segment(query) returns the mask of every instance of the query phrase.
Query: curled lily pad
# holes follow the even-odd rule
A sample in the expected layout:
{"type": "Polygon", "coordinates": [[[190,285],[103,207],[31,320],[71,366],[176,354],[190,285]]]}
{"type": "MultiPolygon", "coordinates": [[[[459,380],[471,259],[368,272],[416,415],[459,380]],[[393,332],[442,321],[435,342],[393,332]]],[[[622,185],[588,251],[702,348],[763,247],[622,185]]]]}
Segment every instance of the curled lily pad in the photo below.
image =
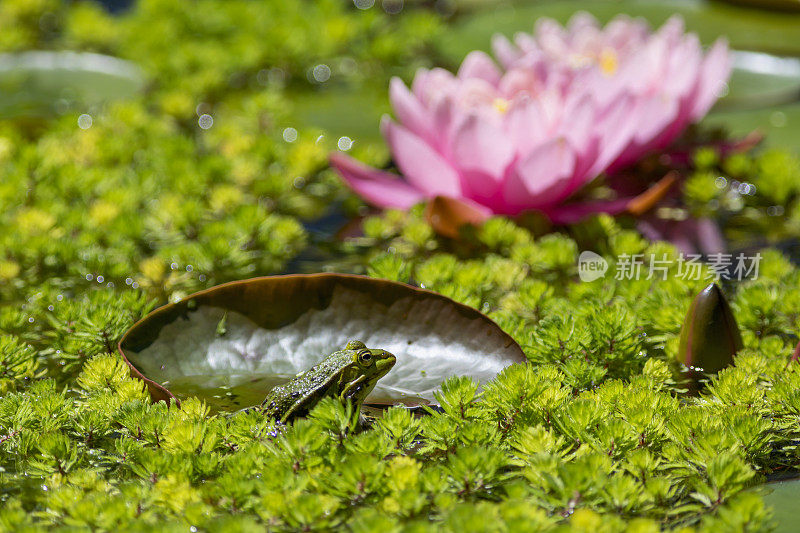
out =
{"type": "Polygon", "coordinates": [[[526,360],[520,347],[490,319],[475,310],[436,293],[396,282],[343,274],[314,274],[264,277],[228,283],[191,295],[180,301],[159,308],[133,326],[120,341],[119,350],[131,368],[132,374],[145,380],[154,400],[180,399],[195,394],[219,409],[233,409],[260,404],[271,388],[308,369],[329,354],[344,347],[350,339],[359,339],[370,347],[386,349],[398,356],[395,368],[380,380],[366,401],[374,403],[393,402],[418,403],[433,399],[433,392],[446,377],[464,374],[485,382],[509,364],[526,360]]]}

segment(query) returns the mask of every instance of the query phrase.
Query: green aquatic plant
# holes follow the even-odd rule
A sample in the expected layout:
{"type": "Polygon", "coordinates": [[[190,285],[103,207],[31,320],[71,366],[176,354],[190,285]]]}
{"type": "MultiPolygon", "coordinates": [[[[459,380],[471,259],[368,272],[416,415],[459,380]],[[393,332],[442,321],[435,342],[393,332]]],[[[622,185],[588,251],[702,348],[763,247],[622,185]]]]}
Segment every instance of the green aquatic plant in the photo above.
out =
{"type": "Polygon", "coordinates": [[[356,9],[355,5],[335,0],[255,3],[241,0],[221,2],[206,0],[190,3],[176,3],[165,0],[140,0],[116,15],[111,15],[95,2],[79,1],[69,6],[50,0],[8,0],[0,9],[2,16],[0,50],[65,49],[99,52],[132,60],[143,68],[150,78],[149,94],[152,104],[165,113],[185,122],[195,122],[200,114],[212,112],[215,105],[240,95],[269,90],[323,90],[330,85],[359,86],[366,82],[387,81],[392,74],[403,74],[429,62],[423,57],[440,28],[439,17],[427,10],[407,8],[401,17],[393,16],[381,9],[356,9]]]}
{"type": "MultiPolygon", "coordinates": [[[[19,311],[5,310],[0,326],[13,341],[1,344],[5,358],[23,352],[49,369],[50,377],[19,382],[0,399],[0,463],[4,505],[0,521],[5,527],[86,526],[98,528],[141,527],[269,527],[279,529],[348,527],[359,531],[385,522],[389,528],[484,529],[512,530],[521,521],[546,530],[565,525],[577,530],[600,523],[610,529],[690,526],[707,531],[744,524],[766,528],[770,515],[754,488],[770,476],[795,467],[800,373],[788,367],[798,313],[781,302],[798,298],[797,269],[775,252],[766,252],[761,279],[743,282],[732,294],[732,311],[740,320],[744,345],[735,366],[718,372],[698,398],[683,398],[668,363],[677,353],[681,322],[704,280],[617,280],[611,275],[590,283],[575,282],[575,242],[565,237],[536,240],[524,230],[498,218],[475,238],[482,251],[466,261],[444,251],[407,249],[401,264],[387,260],[398,253],[375,256],[385,274],[418,282],[486,311],[521,343],[529,362],[510,366],[481,390],[470,377],[452,377],[435,395],[441,409],[418,419],[402,407],[389,408],[368,430],[354,434],[345,404],[325,401],[278,436],[270,432],[271,423],[255,412],[215,416],[200,400],[184,399],[180,409],[151,401],[114,350],[113,339],[150,308],[146,298],[122,298],[119,288],[88,291],[82,303],[60,302],[48,291],[19,311]],[[59,368],[60,361],[82,369],[73,379],[59,368]],[[782,300],[765,298],[763,290],[781,291],[782,300]],[[80,320],[81,308],[95,312],[95,318],[80,320]],[[38,329],[28,326],[27,315],[35,316],[38,329]]],[[[608,231],[598,244],[620,252],[640,247],[610,220],[604,223],[608,231]]],[[[645,250],[671,251],[670,244],[645,244],[645,250]]]]}

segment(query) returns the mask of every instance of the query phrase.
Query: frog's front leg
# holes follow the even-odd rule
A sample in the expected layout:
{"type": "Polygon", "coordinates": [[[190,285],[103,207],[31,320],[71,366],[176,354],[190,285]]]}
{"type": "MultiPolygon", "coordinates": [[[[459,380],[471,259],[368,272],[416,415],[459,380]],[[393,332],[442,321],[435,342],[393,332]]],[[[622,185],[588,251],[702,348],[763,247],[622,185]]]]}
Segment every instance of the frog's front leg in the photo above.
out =
{"type": "Polygon", "coordinates": [[[339,395],[339,399],[342,403],[346,402],[347,398],[352,398],[352,393],[358,391],[363,385],[367,381],[367,376],[361,374],[355,381],[349,382],[339,395]]]}
{"type": "Polygon", "coordinates": [[[361,376],[348,384],[341,393],[338,398],[341,403],[345,406],[348,402],[353,406],[352,417],[351,421],[356,431],[361,431],[367,429],[369,425],[362,412],[363,397],[360,397],[361,389],[367,386],[369,382],[366,376],[361,376]]]}

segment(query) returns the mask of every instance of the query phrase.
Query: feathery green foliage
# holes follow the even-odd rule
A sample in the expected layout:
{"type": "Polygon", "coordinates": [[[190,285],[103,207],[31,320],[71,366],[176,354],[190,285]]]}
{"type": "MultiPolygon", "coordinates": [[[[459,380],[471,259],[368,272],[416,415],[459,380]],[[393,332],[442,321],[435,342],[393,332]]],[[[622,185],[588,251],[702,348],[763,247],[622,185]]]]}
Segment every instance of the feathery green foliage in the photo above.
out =
{"type": "MultiPolygon", "coordinates": [[[[797,466],[800,366],[789,365],[798,314],[768,294],[779,289],[784,300],[795,300],[800,272],[772,251],[763,259],[773,265],[760,279],[739,285],[731,300],[742,325],[746,347],[733,367],[720,372],[699,397],[686,397],[670,367],[682,316],[703,281],[661,280],[574,282],[575,266],[564,260],[577,246],[564,236],[537,240],[520,228],[499,220],[491,222],[474,240],[483,251],[466,260],[439,249],[446,243],[431,240],[421,253],[400,231],[391,244],[409,253],[378,254],[369,267],[388,277],[411,280],[459,298],[490,314],[523,345],[530,363],[510,366],[480,391],[469,377],[451,377],[436,396],[442,410],[417,418],[401,407],[391,408],[366,431],[357,432],[347,406],[328,400],[281,433],[253,412],[212,416],[201,400],[185,400],[180,409],[150,402],[140,382],[132,379],[107,338],[116,339],[132,321],[150,308],[145,298],[127,298],[110,289],[87,291],[80,302],[60,302],[40,317],[42,331],[30,339],[37,351],[15,337],[13,319],[2,344],[4,357],[29,361],[21,370],[36,379],[40,362],[49,362],[53,379],[16,380],[0,401],[0,460],[4,505],[0,518],[7,527],[62,525],[101,528],[197,527],[202,529],[271,527],[277,530],[347,528],[357,531],[381,528],[512,531],[521,524],[544,532],[567,526],[577,531],[601,526],[609,531],[690,527],[707,530],[768,527],[769,513],[754,488],[770,475],[797,466]],[[537,259],[536,266],[513,257],[521,251],[537,259]],[[488,239],[514,246],[485,246],[488,239]],[[77,377],[69,377],[70,368],[81,368],[77,377]]],[[[615,223],[605,219],[602,224],[612,229],[603,246],[614,247],[615,223]]],[[[663,242],[646,248],[675,252],[663,242]]]]}

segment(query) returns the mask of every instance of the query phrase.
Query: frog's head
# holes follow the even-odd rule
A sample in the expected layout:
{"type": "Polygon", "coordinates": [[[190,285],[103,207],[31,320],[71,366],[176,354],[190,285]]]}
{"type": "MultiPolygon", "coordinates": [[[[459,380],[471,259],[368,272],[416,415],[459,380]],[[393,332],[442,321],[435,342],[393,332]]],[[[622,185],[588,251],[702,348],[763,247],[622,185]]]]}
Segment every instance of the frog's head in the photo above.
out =
{"type": "Polygon", "coordinates": [[[352,340],[346,346],[339,354],[343,366],[339,383],[339,396],[342,400],[349,398],[354,406],[360,406],[366,397],[373,389],[378,380],[388,373],[396,362],[396,357],[389,352],[381,349],[369,349],[362,341],[352,340]]]}

